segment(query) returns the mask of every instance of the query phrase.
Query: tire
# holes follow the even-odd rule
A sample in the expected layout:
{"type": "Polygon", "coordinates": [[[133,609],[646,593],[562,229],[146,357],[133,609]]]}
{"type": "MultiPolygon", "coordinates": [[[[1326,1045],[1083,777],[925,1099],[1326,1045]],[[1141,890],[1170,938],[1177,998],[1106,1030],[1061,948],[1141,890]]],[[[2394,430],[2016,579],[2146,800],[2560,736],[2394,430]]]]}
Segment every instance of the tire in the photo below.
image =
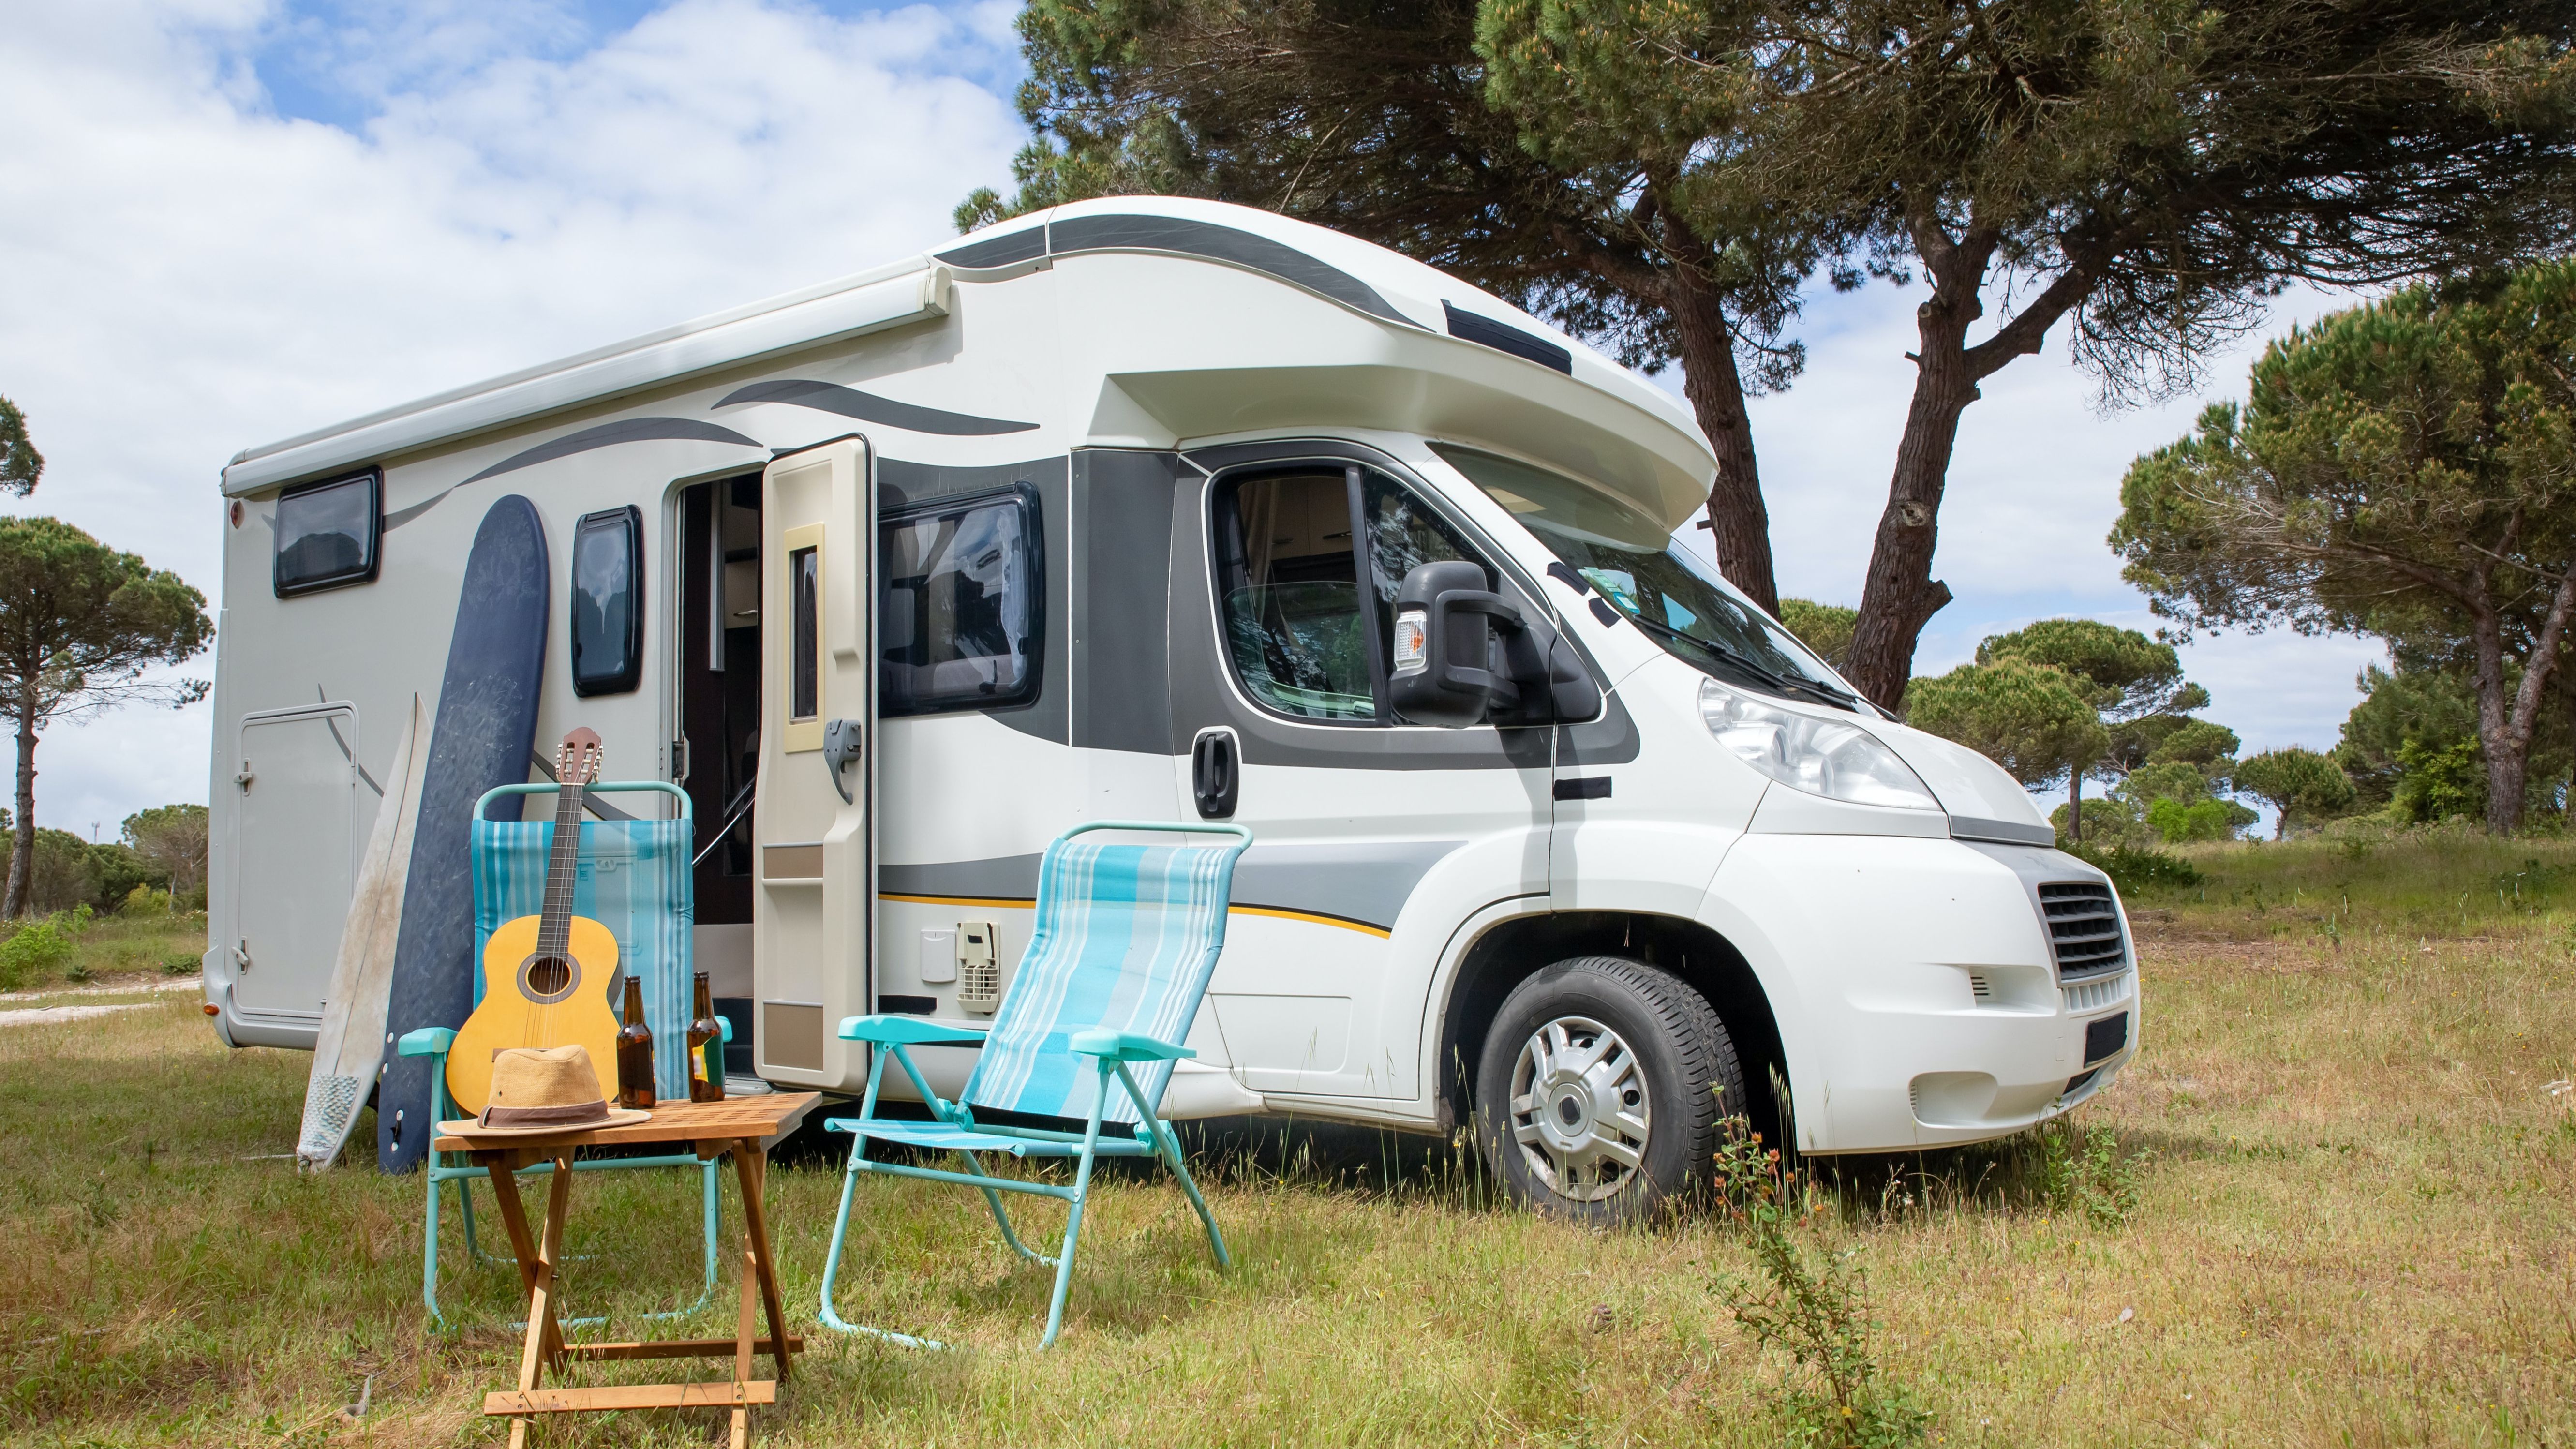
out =
{"type": "Polygon", "coordinates": [[[1748,1100],[1737,1052],[1719,1017],[1699,993],[1667,971],[1618,957],[1590,956],[1554,962],[1519,984],[1503,1001],[1487,1035],[1476,1076],[1477,1133],[1487,1162],[1514,1198],[1545,1216],[1599,1226],[1650,1218],[1692,1196],[1707,1180],[1726,1116],[1742,1112],[1748,1100]]]}

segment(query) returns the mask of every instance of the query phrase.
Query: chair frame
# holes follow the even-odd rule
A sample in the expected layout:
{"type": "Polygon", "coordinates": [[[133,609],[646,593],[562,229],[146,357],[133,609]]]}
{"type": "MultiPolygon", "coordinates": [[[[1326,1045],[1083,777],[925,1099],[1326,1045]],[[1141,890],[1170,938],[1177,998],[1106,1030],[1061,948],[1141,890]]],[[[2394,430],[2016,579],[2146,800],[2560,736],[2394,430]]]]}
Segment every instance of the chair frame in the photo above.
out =
{"type": "MultiPolygon", "coordinates": [[[[1171,1171],[1199,1218],[1219,1269],[1231,1267],[1230,1253],[1169,1126],[1158,1115],[1160,1091],[1150,1101],[1129,1070],[1131,1064],[1194,1058],[1194,1049],[1139,1034],[1103,1029],[1077,1030],[1068,1043],[1074,1055],[1090,1058],[1098,1079],[1083,1132],[980,1124],[964,1102],[948,1102],[931,1089],[906,1048],[924,1045],[982,1046],[990,1029],[952,1027],[913,1016],[874,1015],[846,1018],[838,1028],[841,1038],[871,1045],[871,1063],[859,1117],[827,1119],[824,1130],[854,1136],[820,1290],[820,1321],[838,1332],[867,1335],[906,1347],[944,1349],[939,1341],[844,1321],[833,1302],[856,1181],[865,1172],[973,1187],[981,1192],[1006,1243],[1021,1259],[1057,1270],[1041,1350],[1058,1338],[1094,1165],[1102,1157],[1158,1158],[1171,1171]],[[990,1150],[1020,1157],[1077,1158],[1074,1180],[1070,1187],[998,1176],[985,1171],[975,1148],[947,1146],[968,1164],[964,1172],[876,1161],[866,1156],[887,1059],[895,1060],[938,1123],[991,1141],[990,1150]],[[1068,1219],[1059,1252],[1051,1257],[1023,1244],[999,1196],[1006,1192],[1059,1199],[1068,1203],[1068,1219]],[[1113,1079],[1136,1107],[1139,1118],[1129,1138],[1101,1136],[1113,1079]]],[[[1253,837],[1245,828],[1221,820],[1192,823],[1101,821],[1077,825],[1058,840],[1097,830],[1235,835],[1247,849],[1253,837]]]]}
{"type": "MultiPolygon", "coordinates": [[[[489,1178],[490,1169],[465,1162],[463,1153],[430,1153],[424,1164],[425,1194],[422,1301],[434,1325],[443,1330],[452,1328],[438,1302],[441,1185],[455,1183],[466,1248],[475,1267],[506,1261],[486,1252],[478,1242],[470,1189],[472,1180],[489,1178]]],[[[688,1167],[700,1170],[702,1181],[703,1284],[697,1300],[685,1308],[640,1315],[647,1320],[673,1319],[695,1313],[709,1302],[717,1277],[720,1215],[718,1161],[700,1161],[692,1152],[641,1157],[578,1159],[571,1164],[576,1172],[688,1167]]],[[[430,1027],[407,1033],[396,1045],[400,1056],[433,1058],[431,1111],[427,1130],[454,1115],[454,1105],[445,1088],[445,1059],[457,1033],[452,1028],[430,1027]]],[[[691,818],[691,802],[685,791],[667,781],[600,782],[587,787],[591,792],[648,791],[673,795],[678,801],[679,818],[691,818]]],[[[474,814],[478,820],[495,798],[555,792],[556,785],[531,783],[496,787],[478,799],[474,814]]],[[[522,1176],[543,1176],[555,1171],[552,1161],[532,1164],[519,1170],[522,1176]]],[[[583,1326],[605,1321],[599,1318],[563,1319],[568,1326],[583,1326]]],[[[732,1041],[731,1021],[721,1018],[724,1042],[732,1041]]]]}

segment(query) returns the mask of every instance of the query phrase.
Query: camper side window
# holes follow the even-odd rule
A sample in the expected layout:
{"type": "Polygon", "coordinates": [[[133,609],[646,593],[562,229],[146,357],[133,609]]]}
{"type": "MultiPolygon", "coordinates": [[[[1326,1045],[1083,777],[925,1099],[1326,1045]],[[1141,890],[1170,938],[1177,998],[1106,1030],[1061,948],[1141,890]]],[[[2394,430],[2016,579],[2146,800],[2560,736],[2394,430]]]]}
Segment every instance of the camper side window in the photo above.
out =
{"type": "Polygon", "coordinates": [[[381,520],[381,474],[373,471],[289,490],[279,497],[276,514],[273,592],[279,599],[371,580],[377,576],[381,520]]]}
{"type": "Polygon", "coordinates": [[[575,694],[589,696],[632,691],[640,681],[642,660],[641,511],[630,505],[583,516],[576,528],[572,565],[571,640],[575,694]]]}
{"type": "Polygon", "coordinates": [[[880,712],[890,717],[1026,703],[1038,694],[1044,628],[1040,504],[1035,491],[1023,483],[1006,492],[958,500],[934,500],[881,523],[879,638],[881,642],[880,712]]]}

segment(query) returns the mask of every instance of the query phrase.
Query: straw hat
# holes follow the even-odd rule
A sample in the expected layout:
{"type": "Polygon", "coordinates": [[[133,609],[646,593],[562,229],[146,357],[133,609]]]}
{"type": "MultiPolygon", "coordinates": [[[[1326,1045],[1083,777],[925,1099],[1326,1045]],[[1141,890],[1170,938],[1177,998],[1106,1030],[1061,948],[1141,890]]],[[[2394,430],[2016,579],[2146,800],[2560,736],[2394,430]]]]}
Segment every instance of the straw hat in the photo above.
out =
{"type": "Polygon", "coordinates": [[[581,1131],[640,1122],[651,1117],[648,1111],[611,1107],[605,1100],[586,1048],[578,1044],[546,1049],[506,1049],[495,1055],[488,1105],[478,1118],[439,1123],[441,1132],[478,1137],[540,1135],[581,1131]]]}

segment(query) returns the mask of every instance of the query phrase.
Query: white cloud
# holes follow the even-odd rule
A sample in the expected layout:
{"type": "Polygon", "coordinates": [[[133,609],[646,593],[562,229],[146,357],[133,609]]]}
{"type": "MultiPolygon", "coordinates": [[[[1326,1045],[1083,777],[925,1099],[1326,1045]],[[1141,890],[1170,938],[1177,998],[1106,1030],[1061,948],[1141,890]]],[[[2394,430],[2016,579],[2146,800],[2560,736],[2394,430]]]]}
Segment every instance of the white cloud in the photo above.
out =
{"type": "MultiPolygon", "coordinates": [[[[22,6],[0,30],[0,123],[13,157],[0,172],[0,275],[11,279],[0,327],[0,391],[23,405],[48,463],[46,483],[20,510],[56,514],[218,593],[218,468],[234,451],[392,403],[873,264],[947,236],[949,210],[973,185],[1001,183],[1022,132],[1001,90],[1016,71],[1008,4],[897,8],[838,19],[795,0],[674,0],[621,33],[591,38],[572,4],[368,6],[365,25],[256,0],[87,0],[80,6],[22,6]],[[296,118],[260,80],[262,66],[288,83],[339,87],[349,127],[296,118]]],[[[50,732],[40,752],[39,822],[80,831],[162,801],[205,798],[209,715],[203,706],[181,713],[129,711],[50,732]]]]}

